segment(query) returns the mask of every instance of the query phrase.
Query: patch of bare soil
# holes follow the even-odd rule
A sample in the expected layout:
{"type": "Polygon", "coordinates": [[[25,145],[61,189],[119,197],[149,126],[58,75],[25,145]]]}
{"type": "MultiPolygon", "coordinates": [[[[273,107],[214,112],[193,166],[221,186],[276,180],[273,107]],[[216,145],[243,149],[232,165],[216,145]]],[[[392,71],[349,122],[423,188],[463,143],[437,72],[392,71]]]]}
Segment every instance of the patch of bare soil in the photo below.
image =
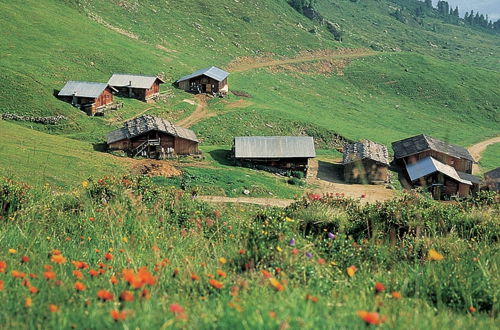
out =
{"type": "Polygon", "coordinates": [[[253,102],[247,100],[241,99],[238,100],[233,102],[228,103],[226,106],[227,110],[228,109],[245,108],[253,104],[253,102]]]}
{"type": "MultiPolygon", "coordinates": [[[[313,68],[320,72],[326,73],[330,70],[332,72],[343,72],[341,69],[347,65],[349,59],[374,55],[374,51],[368,49],[360,48],[352,49],[346,48],[334,50],[330,49],[311,51],[305,51],[301,52],[296,56],[292,58],[285,58],[279,59],[273,58],[273,54],[269,54],[259,57],[239,57],[228,64],[227,69],[232,72],[242,72],[257,68],[282,66],[304,62],[319,61],[326,61],[313,68]]],[[[295,71],[298,70],[295,66],[291,66],[295,71]]],[[[311,67],[307,67],[308,71],[311,70],[311,67]]]]}
{"type": "Polygon", "coordinates": [[[182,174],[182,172],[170,164],[170,162],[163,160],[154,160],[147,159],[143,160],[133,160],[131,171],[132,174],[140,175],[157,176],[169,177],[178,176],[182,174]]]}
{"type": "Polygon", "coordinates": [[[314,159],[310,161],[310,165],[308,175],[307,182],[317,188],[311,189],[310,193],[317,193],[321,194],[332,193],[339,193],[352,198],[359,199],[363,202],[368,203],[388,200],[394,197],[394,191],[387,188],[383,185],[348,184],[343,181],[342,172],[342,166],[340,161],[333,162],[314,159]]]}
{"type": "Polygon", "coordinates": [[[175,53],[178,51],[171,49],[170,49],[162,45],[158,44],[155,46],[158,50],[159,49],[168,53],[175,53]]]}
{"type": "MultiPolygon", "coordinates": [[[[470,148],[467,149],[477,163],[481,159],[481,155],[488,146],[496,143],[500,143],[500,136],[497,137],[482,141],[469,147],[470,148]]],[[[473,164],[473,168],[472,170],[473,174],[476,174],[480,172],[480,168],[478,164],[473,164]]]]}

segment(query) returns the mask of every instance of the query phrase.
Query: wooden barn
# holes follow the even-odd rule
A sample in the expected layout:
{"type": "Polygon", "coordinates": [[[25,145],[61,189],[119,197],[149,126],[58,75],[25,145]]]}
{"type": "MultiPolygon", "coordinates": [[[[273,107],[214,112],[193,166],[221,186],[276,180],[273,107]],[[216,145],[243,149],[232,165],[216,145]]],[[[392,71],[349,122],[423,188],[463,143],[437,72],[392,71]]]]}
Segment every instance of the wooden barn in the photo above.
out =
{"type": "Polygon", "coordinates": [[[349,183],[379,184],[387,183],[389,180],[389,174],[388,170],[389,166],[389,157],[387,147],[369,140],[362,140],[362,141],[347,145],[344,149],[343,157],[344,173],[344,180],[349,183]]]}
{"type": "Polygon", "coordinates": [[[228,85],[227,78],[230,73],[213,66],[199,70],[181,78],[176,82],[179,88],[192,93],[205,93],[224,96],[228,93],[228,85]]]}
{"type": "Polygon", "coordinates": [[[156,76],[135,75],[129,74],[113,74],[111,78],[109,79],[108,84],[118,90],[120,96],[135,98],[147,102],[159,96],[160,90],[160,84],[166,83],[162,79],[156,76]]]}
{"type": "Polygon", "coordinates": [[[173,125],[172,123],[162,118],[147,115],[143,115],[124,123],[123,127],[117,130],[110,132],[107,136],[107,143],[110,150],[123,150],[132,157],[141,156],[156,159],[162,159],[172,157],[179,155],[190,155],[199,154],[198,144],[198,140],[195,133],[191,130],[173,125]]]}
{"type": "Polygon", "coordinates": [[[105,83],[86,82],[76,81],[68,81],[63,88],[58,94],[59,98],[69,103],[87,113],[88,115],[93,116],[97,114],[102,114],[104,109],[109,105],[113,103],[113,92],[118,92],[114,88],[105,83]]]}
{"type": "Polygon", "coordinates": [[[413,137],[398,141],[392,143],[394,153],[395,161],[406,169],[407,175],[415,186],[420,186],[428,188],[436,199],[453,196],[466,197],[478,191],[480,180],[478,177],[472,175],[472,166],[475,160],[465,148],[447,143],[438,139],[425,135],[419,135],[413,137]]]}
{"type": "Polygon", "coordinates": [[[283,171],[300,171],[307,172],[309,159],[316,157],[313,137],[304,136],[249,136],[247,137],[237,137],[234,139],[233,154],[235,159],[240,163],[249,166],[267,170],[272,170],[277,169],[283,171]]]}
{"type": "Polygon", "coordinates": [[[500,167],[485,173],[484,176],[485,182],[485,186],[488,190],[493,191],[500,192],[500,167]]]}

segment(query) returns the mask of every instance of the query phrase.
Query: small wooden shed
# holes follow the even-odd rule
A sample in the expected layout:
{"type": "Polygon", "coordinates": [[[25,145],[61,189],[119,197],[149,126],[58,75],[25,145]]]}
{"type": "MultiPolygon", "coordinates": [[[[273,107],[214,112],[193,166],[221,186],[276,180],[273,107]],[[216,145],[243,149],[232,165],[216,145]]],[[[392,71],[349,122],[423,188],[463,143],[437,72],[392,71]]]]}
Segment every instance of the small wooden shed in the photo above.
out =
{"type": "Polygon", "coordinates": [[[345,146],[343,155],[344,175],[345,181],[349,183],[369,183],[374,184],[385,183],[389,181],[389,174],[388,170],[389,166],[389,157],[387,147],[369,140],[364,140],[351,144],[345,146]]]}
{"type": "Polygon", "coordinates": [[[144,115],[123,123],[123,127],[117,130],[110,132],[107,136],[107,143],[110,150],[122,150],[133,157],[140,156],[157,159],[162,159],[180,155],[190,155],[199,154],[198,141],[195,133],[191,130],[174,125],[165,119],[148,115],[144,115]]]}
{"type": "Polygon", "coordinates": [[[485,181],[485,186],[486,186],[488,190],[493,191],[500,192],[500,167],[485,173],[484,175],[485,181]]]}
{"type": "Polygon", "coordinates": [[[137,75],[127,74],[120,74],[116,73],[109,79],[108,84],[118,90],[120,95],[126,97],[135,98],[144,101],[149,101],[154,99],[159,96],[160,90],[160,84],[166,83],[162,79],[156,76],[137,75]]]}
{"type": "Polygon", "coordinates": [[[314,142],[313,138],[308,136],[248,136],[246,137],[238,137],[234,138],[233,155],[236,160],[244,165],[251,166],[266,170],[277,169],[307,172],[309,159],[316,157],[314,142]]]}
{"type": "Polygon", "coordinates": [[[227,78],[230,73],[213,66],[211,67],[205,68],[194,72],[177,80],[178,87],[188,92],[197,93],[205,93],[224,96],[228,93],[228,83],[227,78]]]}
{"type": "Polygon", "coordinates": [[[68,81],[63,88],[58,94],[59,98],[69,103],[87,113],[88,115],[93,116],[100,113],[109,105],[113,103],[113,92],[118,92],[114,88],[105,83],[74,81],[68,81]]]}

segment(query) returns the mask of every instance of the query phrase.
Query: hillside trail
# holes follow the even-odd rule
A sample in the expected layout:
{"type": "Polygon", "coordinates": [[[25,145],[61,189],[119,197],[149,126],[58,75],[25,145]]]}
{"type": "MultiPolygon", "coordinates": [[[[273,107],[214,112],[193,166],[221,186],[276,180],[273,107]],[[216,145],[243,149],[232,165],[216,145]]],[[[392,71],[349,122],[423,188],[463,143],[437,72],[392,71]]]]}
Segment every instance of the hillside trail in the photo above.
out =
{"type": "Polygon", "coordinates": [[[209,96],[202,94],[194,96],[197,100],[197,105],[195,110],[192,114],[176,123],[179,126],[188,128],[201,121],[217,115],[216,113],[209,111],[207,101],[208,103],[209,96]]]}
{"type": "Polygon", "coordinates": [[[341,49],[343,50],[329,51],[320,51],[304,53],[292,58],[276,60],[277,59],[259,58],[237,58],[228,65],[228,69],[232,72],[242,72],[258,68],[278,66],[282,65],[323,60],[333,60],[350,59],[369,56],[376,55],[377,53],[368,49],[341,49]]]}
{"type": "Polygon", "coordinates": [[[214,196],[198,196],[197,198],[203,201],[210,203],[235,203],[252,204],[264,206],[276,207],[280,207],[284,208],[296,201],[292,199],[282,199],[268,198],[246,197],[236,197],[214,196]]]}
{"type": "MultiPolygon", "coordinates": [[[[500,136],[498,136],[493,138],[482,141],[467,148],[469,152],[472,156],[477,163],[481,159],[481,155],[487,147],[491,145],[496,143],[500,143],[500,136]]],[[[472,173],[476,174],[480,172],[480,166],[477,164],[473,164],[472,173]]]]}
{"type": "Polygon", "coordinates": [[[142,115],[148,111],[156,107],[152,106],[150,107],[149,107],[139,113],[134,115],[134,116],[127,119],[121,120],[120,123],[124,123],[133,119],[142,115]]]}

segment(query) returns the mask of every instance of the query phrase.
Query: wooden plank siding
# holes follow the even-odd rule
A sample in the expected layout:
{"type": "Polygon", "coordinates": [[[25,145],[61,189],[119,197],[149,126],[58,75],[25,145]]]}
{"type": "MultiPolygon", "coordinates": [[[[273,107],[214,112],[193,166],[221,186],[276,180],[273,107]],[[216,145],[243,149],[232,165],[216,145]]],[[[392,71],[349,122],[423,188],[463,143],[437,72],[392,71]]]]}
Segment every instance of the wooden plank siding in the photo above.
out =
{"type": "Polygon", "coordinates": [[[175,137],[171,135],[156,131],[152,131],[135,137],[131,139],[125,139],[108,144],[111,150],[123,150],[129,152],[133,151],[140,145],[148,140],[153,140],[160,139],[160,145],[165,151],[169,148],[173,148],[175,155],[184,155],[199,154],[198,142],[187,140],[179,137],[175,137]]]}
{"type": "Polygon", "coordinates": [[[366,159],[360,161],[355,161],[344,165],[344,180],[348,183],[363,183],[384,182],[388,182],[388,166],[384,165],[372,160],[366,159]]]}
{"type": "Polygon", "coordinates": [[[472,174],[472,161],[464,159],[460,159],[455,157],[449,156],[449,155],[432,150],[428,150],[423,152],[403,158],[406,164],[414,164],[419,160],[430,156],[437,160],[454,168],[458,171],[467,173],[472,174]]]}

